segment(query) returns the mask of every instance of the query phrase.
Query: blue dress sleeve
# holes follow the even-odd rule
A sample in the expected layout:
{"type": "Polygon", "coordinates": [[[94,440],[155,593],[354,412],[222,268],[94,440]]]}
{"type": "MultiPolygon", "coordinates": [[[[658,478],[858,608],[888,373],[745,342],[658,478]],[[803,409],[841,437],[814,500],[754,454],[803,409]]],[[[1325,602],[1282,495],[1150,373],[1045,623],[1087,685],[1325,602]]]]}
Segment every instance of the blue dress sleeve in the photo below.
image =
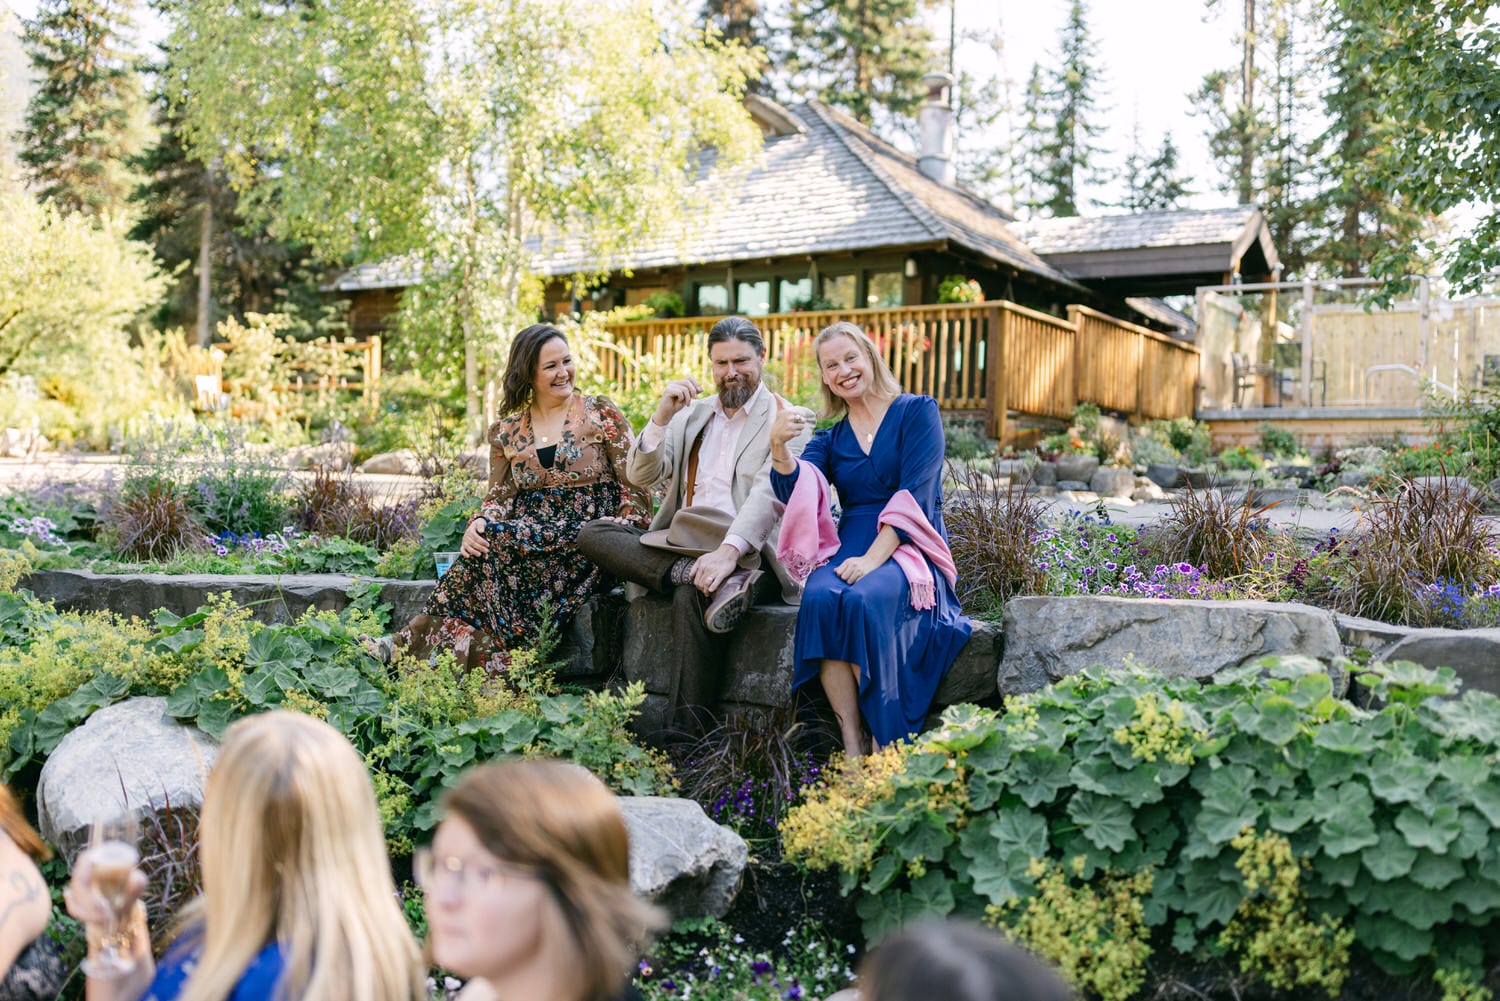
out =
{"type": "MultiPolygon", "coordinates": [[[[827,464],[832,428],[815,433],[804,448],[799,458],[810,463],[823,472],[825,478],[829,478],[827,464]]],[[[797,482],[800,465],[794,465],[793,471],[787,475],[777,471],[773,465],[770,472],[770,481],[775,497],[784,504],[788,501],[797,482]]]]}

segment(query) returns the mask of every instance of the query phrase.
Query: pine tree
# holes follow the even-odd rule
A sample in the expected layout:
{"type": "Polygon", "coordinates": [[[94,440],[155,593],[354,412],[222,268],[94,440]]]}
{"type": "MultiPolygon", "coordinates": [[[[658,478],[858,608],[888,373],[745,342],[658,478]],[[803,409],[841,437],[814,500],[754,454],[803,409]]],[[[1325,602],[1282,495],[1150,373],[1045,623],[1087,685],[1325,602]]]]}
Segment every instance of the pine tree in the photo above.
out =
{"type": "Polygon", "coordinates": [[[1095,63],[1095,55],[1087,24],[1088,10],[1085,0],[1072,0],[1061,34],[1060,66],[1052,73],[1045,95],[1050,107],[1050,136],[1042,143],[1040,168],[1046,197],[1041,207],[1052,216],[1077,215],[1081,203],[1080,190],[1084,184],[1097,182],[1101,175],[1098,160],[1105,151],[1095,142],[1105,129],[1095,119],[1101,112],[1096,91],[1102,83],[1102,72],[1095,63]]]}
{"type": "Polygon", "coordinates": [[[25,22],[24,44],[40,82],[27,108],[19,157],[29,180],[42,197],[66,211],[96,216],[121,210],[136,185],[128,162],[143,148],[147,133],[145,104],[136,57],[128,46],[136,7],[133,0],[42,0],[36,19],[25,22]]]}
{"type": "Polygon", "coordinates": [[[1112,205],[1134,212],[1162,211],[1178,208],[1182,200],[1192,193],[1180,172],[1179,161],[1180,154],[1170,133],[1165,134],[1158,151],[1151,157],[1142,149],[1138,124],[1133,128],[1131,145],[1120,177],[1125,189],[1123,197],[1112,205]]]}
{"type": "Polygon", "coordinates": [[[1308,206],[1318,229],[1308,256],[1320,271],[1342,277],[1364,277],[1376,253],[1388,245],[1416,246],[1431,224],[1430,217],[1411,208],[1402,194],[1376,176],[1373,165],[1393,158],[1392,145],[1405,128],[1386,112],[1371,69],[1381,38],[1377,28],[1365,22],[1342,16],[1334,21],[1323,59],[1331,70],[1332,84],[1324,90],[1323,107],[1328,125],[1318,142],[1323,151],[1316,174],[1319,188],[1308,206]]]}
{"type": "Polygon", "coordinates": [[[1011,183],[1017,193],[1017,206],[1026,208],[1028,215],[1041,211],[1045,199],[1039,178],[1043,147],[1047,138],[1047,103],[1042,66],[1034,62],[1029,74],[1022,102],[1022,124],[1017,134],[1011,159],[1012,173],[1011,183]]]}
{"type": "Polygon", "coordinates": [[[924,98],[921,77],[937,67],[931,30],[921,18],[918,0],[792,0],[789,12],[789,47],[781,62],[787,79],[784,88],[793,97],[812,98],[842,108],[866,125],[879,128],[909,129],[924,98]]]}

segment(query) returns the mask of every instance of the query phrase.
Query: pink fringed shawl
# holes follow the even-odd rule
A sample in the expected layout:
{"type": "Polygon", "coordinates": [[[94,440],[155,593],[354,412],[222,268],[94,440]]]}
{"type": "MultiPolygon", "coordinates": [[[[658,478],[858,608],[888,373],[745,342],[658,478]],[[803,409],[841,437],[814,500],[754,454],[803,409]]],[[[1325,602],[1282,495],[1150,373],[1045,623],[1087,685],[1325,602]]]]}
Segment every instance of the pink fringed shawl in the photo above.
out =
{"type": "MultiPolygon", "coordinates": [[[[839,548],[837,529],[830,512],[831,490],[822,472],[808,462],[798,459],[799,476],[785,509],[776,555],[799,585],[818,567],[828,562],[839,548]]],[[[936,599],[934,578],[924,554],[952,585],[956,583],[956,569],[947,543],[931,525],[913,496],[903,488],[891,497],[879,517],[879,524],[905,532],[912,541],[899,545],[892,556],[907,578],[913,608],[921,610],[933,607],[936,599]]]]}

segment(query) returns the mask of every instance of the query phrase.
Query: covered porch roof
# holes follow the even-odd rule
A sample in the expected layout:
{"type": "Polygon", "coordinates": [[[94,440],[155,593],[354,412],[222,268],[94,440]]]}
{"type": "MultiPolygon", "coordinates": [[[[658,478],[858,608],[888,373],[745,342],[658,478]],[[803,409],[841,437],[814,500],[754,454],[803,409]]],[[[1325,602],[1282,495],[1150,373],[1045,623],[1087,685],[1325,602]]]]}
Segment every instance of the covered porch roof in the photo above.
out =
{"type": "Polygon", "coordinates": [[[1198,286],[1227,283],[1241,277],[1248,281],[1269,280],[1279,274],[1281,265],[1261,210],[1253,204],[1206,210],[1175,210],[1107,216],[1042,219],[1012,224],[1012,229],[1037,255],[1100,293],[1158,297],[1193,294],[1198,286]]]}

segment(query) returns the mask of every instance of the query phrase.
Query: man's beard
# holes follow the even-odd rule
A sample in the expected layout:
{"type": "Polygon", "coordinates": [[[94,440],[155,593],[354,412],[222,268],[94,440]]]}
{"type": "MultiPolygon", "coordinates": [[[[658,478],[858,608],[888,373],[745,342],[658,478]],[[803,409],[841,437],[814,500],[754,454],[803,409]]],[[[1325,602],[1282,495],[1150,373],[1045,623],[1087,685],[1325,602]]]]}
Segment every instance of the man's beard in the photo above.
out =
{"type": "Polygon", "coordinates": [[[717,382],[721,404],[727,410],[736,410],[742,407],[756,391],[760,384],[758,375],[746,375],[734,377],[733,381],[726,379],[717,382]]]}

